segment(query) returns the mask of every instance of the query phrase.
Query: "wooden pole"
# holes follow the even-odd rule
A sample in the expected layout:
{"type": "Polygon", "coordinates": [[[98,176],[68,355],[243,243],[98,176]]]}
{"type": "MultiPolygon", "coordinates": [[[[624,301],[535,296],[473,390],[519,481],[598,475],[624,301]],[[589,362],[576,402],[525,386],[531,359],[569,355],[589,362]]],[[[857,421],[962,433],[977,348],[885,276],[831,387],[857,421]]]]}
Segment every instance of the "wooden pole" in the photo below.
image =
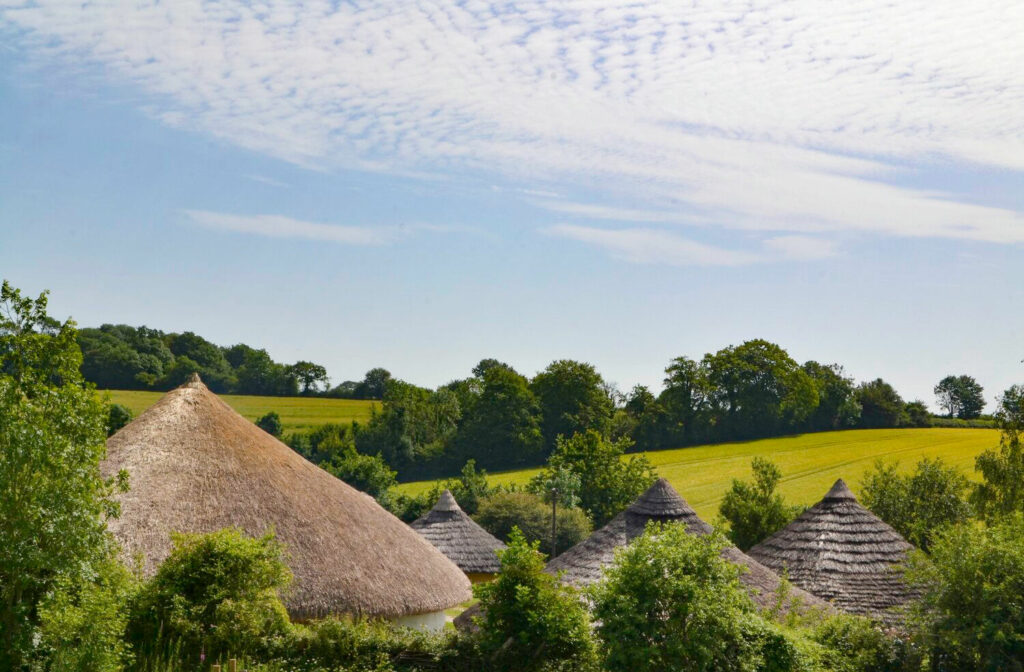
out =
{"type": "Polygon", "coordinates": [[[211,667],[211,672],[221,672],[221,666],[218,664],[213,664],[211,667]]]}
{"type": "Polygon", "coordinates": [[[237,660],[233,658],[228,660],[228,672],[237,672],[237,660]]]}

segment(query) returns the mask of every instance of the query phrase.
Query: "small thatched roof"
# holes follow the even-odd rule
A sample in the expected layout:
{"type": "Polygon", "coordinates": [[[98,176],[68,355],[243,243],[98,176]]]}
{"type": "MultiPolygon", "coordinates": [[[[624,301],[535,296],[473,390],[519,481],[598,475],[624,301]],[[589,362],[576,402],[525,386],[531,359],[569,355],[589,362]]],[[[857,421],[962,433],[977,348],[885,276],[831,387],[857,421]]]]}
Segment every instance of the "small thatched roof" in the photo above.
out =
{"type": "Polygon", "coordinates": [[[462,510],[449,490],[444,490],[432,510],[412,523],[412,527],[466,573],[494,574],[500,570],[500,563],[497,556],[497,552],[506,548],[505,544],[483,529],[462,510]]]}
{"type": "Polygon", "coordinates": [[[841,478],[819,503],[806,511],[789,525],[751,549],[749,554],[765,565],[779,572],[786,570],[793,583],[851,613],[874,616],[890,624],[899,619],[891,609],[905,604],[913,598],[913,592],[903,579],[898,569],[912,546],[893,529],[861,505],[841,478]]]}
{"type": "Polygon", "coordinates": [[[171,551],[171,531],[206,533],[232,526],[254,536],[273,530],[286,547],[294,581],[284,600],[294,618],[312,618],[337,613],[393,617],[435,612],[457,605],[470,597],[469,581],[461,571],[429,543],[363,493],[320,469],[231,409],[194,376],[188,383],[174,390],[108,440],[108,456],[100,467],[107,477],[124,468],[129,473],[131,490],[120,496],[121,516],[108,525],[123,545],[127,558],[141,553],[145,561],[144,571],[151,575],[171,551]]]}
{"type": "MultiPolygon", "coordinates": [[[[649,521],[667,522],[678,521],[683,523],[691,534],[709,534],[712,530],[665,479],[661,478],[629,507],[583,541],[548,563],[545,570],[551,573],[562,572],[562,580],[582,588],[601,579],[603,569],[614,561],[615,552],[643,532],[649,521]]],[[[779,576],[731,545],[722,551],[722,558],[746,568],[740,579],[756,603],[763,607],[773,606],[780,581],[779,576]]],[[[826,606],[821,600],[793,586],[790,605],[794,600],[804,607],[826,606]]]]}

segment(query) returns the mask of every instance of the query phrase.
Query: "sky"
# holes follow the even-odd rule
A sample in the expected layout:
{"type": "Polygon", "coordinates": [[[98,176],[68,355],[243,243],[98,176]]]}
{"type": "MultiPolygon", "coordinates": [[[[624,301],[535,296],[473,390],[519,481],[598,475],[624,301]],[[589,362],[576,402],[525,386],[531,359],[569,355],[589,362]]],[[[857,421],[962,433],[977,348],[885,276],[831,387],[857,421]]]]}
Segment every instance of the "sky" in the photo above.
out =
{"type": "Polygon", "coordinates": [[[947,373],[975,375],[989,400],[1024,377],[1024,6],[1016,0],[822,3],[799,0],[624,2],[577,0],[546,2],[265,2],[0,0],[0,275],[31,294],[50,289],[52,313],[88,326],[117,322],[200,334],[220,344],[249,343],[281,361],[310,360],[324,364],[336,384],[380,365],[411,382],[433,387],[465,375],[483,357],[497,357],[530,376],[557,358],[586,360],[624,391],[639,383],[658,389],[667,363],[759,337],[779,343],[798,361],[839,362],[857,381],[884,377],[905,397],[935,404],[932,386],[947,373]]]}

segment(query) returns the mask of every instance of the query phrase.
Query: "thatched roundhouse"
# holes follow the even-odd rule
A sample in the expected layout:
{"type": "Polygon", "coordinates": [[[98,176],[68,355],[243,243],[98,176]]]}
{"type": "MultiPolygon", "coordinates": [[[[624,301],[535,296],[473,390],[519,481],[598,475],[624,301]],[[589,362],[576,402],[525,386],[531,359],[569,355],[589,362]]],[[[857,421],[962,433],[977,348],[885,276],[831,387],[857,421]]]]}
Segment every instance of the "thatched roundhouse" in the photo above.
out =
{"type": "Polygon", "coordinates": [[[501,570],[497,552],[506,548],[505,544],[482,528],[463,511],[449,490],[445,490],[431,510],[410,525],[414,529],[466,573],[472,582],[488,580],[501,570]]]}
{"type": "Polygon", "coordinates": [[[851,613],[873,616],[889,624],[897,623],[900,615],[892,611],[913,599],[913,591],[904,581],[898,569],[912,547],[901,535],[861,505],[842,479],[839,479],[821,501],[801,515],[789,525],[751,549],[748,553],[757,560],[778,572],[785,570],[793,583],[851,613]]]}
{"type": "MultiPolygon", "coordinates": [[[[649,521],[668,522],[678,521],[684,523],[691,534],[709,534],[713,528],[700,518],[684,499],[665,479],[661,478],[636,500],[632,505],[586,539],[548,563],[545,570],[551,573],[562,573],[563,581],[582,587],[598,581],[605,567],[613,562],[615,551],[642,533],[649,521]]],[[[776,601],[780,578],[776,573],[745,554],[736,547],[730,546],[723,550],[722,555],[726,560],[746,568],[740,579],[756,603],[763,607],[772,606],[776,601]]],[[[793,586],[788,606],[799,605],[803,608],[826,607],[824,601],[793,586]]]]}
{"type": "Polygon", "coordinates": [[[196,377],[168,394],[108,440],[108,456],[100,467],[107,477],[124,468],[129,473],[131,490],[119,496],[121,516],[108,525],[129,558],[141,553],[146,574],[152,574],[170,552],[172,531],[206,533],[233,526],[253,536],[273,530],[286,547],[294,581],[284,600],[293,618],[308,619],[333,614],[358,614],[390,618],[419,627],[441,627],[445,622],[444,611],[470,598],[470,584],[464,574],[439,551],[369,497],[317,467],[231,409],[196,377]]]}

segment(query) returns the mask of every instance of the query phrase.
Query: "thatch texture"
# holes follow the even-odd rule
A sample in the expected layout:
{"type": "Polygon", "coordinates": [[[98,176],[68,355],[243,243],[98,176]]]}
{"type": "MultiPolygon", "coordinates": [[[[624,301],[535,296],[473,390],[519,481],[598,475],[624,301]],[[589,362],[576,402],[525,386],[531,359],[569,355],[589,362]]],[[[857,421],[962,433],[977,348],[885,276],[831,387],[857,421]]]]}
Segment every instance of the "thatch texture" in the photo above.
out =
{"type": "Polygon", "coordinates": [[[121,469],[129,471],[131,490],[120,496],[121,517],[110,522],[110,529],[124,546],[126,556],[143,555],[146,574],[152,574],[171,550],[171,531],[205,533],[233,526],[253,536],[273,530],[286,547],[295,580],[284,600],[294,618],[312,618],[338,613],[396,617],[440,611],[470,599],[469,581],[461,571],[434,547],[367,496],[320,469],[231,409],[195,377],[173,391],[108,440],[108,455],[101,468],[108,477],[121,469]]]}
{"type": "MultiPolygon", "coordinates": [[[[709,534],[712,530],[666,480],[661,478],[629,507],[583,541],[548,563],[545,570],[552,574],[562,572],[562,580],[582,588],[601,579],[604,568],[612,563],[617,549],[626,545],[643,531],[648,521],[669,522],[678,521],[684,523],[691,534],[709,534]]],[[[742,565],[745,569],[740,579],[756,603],[763,607],[774,605],[780,580],[778,575],[734,547],[728,547],[722,551],[722,557],[735,564],[742,565]]],[[[793,587],[787,607],[797,604],[807,607],[822,607],[826,606],[819,598],[793,587]]]]}
{"type": "Polygon", "coordinates": [[[793,583],[851,613],[873,616],[891,624],[900,619],[891,609],[905,604],[913,598],[913,592],[903,580],[898,568],[912,547],[892,528],[859,504],[845,483],[840,478],[820,502],[805,512],[789,525],[751,549],[749,554],[765,565],[779,572],[786,570],[793,583]]]}
{"type": "Polygon", "coordinates": [[[495,574],[501,569],[497,551],[505,549],[506,545],[482,528],[463,511],[449,490],[444,490],[432,510],[412,523],[411,526],[467,574],[495,574]]]}

